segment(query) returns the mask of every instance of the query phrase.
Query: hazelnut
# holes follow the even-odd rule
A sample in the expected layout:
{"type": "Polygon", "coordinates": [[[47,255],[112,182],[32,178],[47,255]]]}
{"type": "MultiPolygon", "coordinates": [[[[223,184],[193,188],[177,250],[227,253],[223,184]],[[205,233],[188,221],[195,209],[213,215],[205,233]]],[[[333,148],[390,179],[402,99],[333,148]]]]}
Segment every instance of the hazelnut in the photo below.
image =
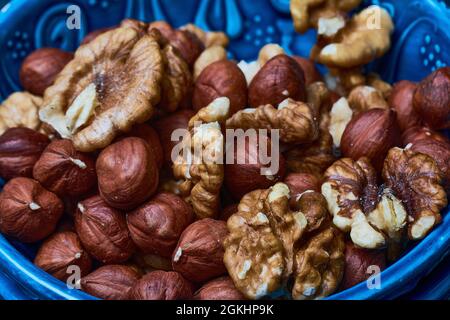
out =
{"type": "Polygon", "coordinates": [[[176,195],[168,193],[160,193],[145,204],[127,215],[127,221],[131,236],[134,242],[142,252],[155,254],[170,258],[179,238],[183,231],[193,220],[193,214],[189,205],[176,195]]]}
{"type": "Polygon", "coordinates": [[[123,263],[130,258],[134,251],[134,245],[127,227],[125,215],[110,207],[106,204],[100,196],[95,196],[78,203],[78,209],[75,214],[75,223],[76,231],[83,245],[90,254],[95,258],[105,264],[123,263]]]}
{"type": "Polygon", "coordinates": [[[373,273],[369,268],[371,266],[379,267],[381,271],[385,269],[386,265],[386,256],[385,251],[381,250],[365,249],[356,247],[353,243],[347,241],[345,251],[345,265],[343,279],[341,283],[341,288],[346,289],[354,286],[359,283],[368,279],[373,273]]]}
{"type": "Polygon", "coordinates": [[[295,205],[297,197],[307,191],[311,191],[320,192],[321,182],[319,178],[316,175],[307,173],[291,173],[285,177],[284,182],[289,188],[291,193],[290,203],[291,207],[295,205]]]}
{"type": "Polygon", "coordinates": [[[396,111],[397,115],[397,120],[401,131],[403,132],[410,128],[421,125],[421,119],[414,109],[413,105],[413,101],[414,93],[418,85],[409,81],[399,81],[394,87],[390,96],[389,101],[389,105],[396,111]]]}
{"type": "Polygon", "coordinates": [[[129,298],[129,292],[139,279],[140,275],[134,268],[122,265],[108,265],[99,268],[81,279],[81,286],[82,290],[98,298],[109,300],[125,300],[129,298]]]}
{"type": "Polygon", "coordinates": [[[163,150],[164,155],[164,159],[166,163],[172,163],[171,157],[173,148],[180,142],[178,141],[172,141],[171,137],[174,131],[178,129],[186,129],[187,131],[189,121],[195,114],[195,112],[191,110],[186,109],[174,113],[155,122],[154,126],[157,131],[159,135],[163,150]]]}
{"type": "Polygon", "coordinates": [[[267,44],[261,48],[258,55],[258,59],[257,61],[260,67],[264,66],[269,60],[276,56],[281,54],[285,54],[284,50],[280,45],[276,44],[267,44]]]}
{"type": "Polygon", "coordinates": [[[312,60],[297,56],[293,56],[292,58],[296,61],[303,71],[305,79],[305,85],[307,86],[315,82],[323,81],[323,79],[320,73],[316,67],[314,62],[312,60]]]}
{"type": "Polygon", "coordinates": [[[341,143],[341,150],[344,156],[357,160],[362,157],[367,157],[378,171],[380,172],[387,153],[390,148],[401,145],[400,132],[394,111],[374,108],[358,114],[349,122],[342,136],[341,143]]]}
{"type": "Polygon", "coordinates": [[[225,165],[225,184],[227,189],[235,200],[240,200],[246,194],[257,189],[266,189],[273,185],[284,177],[286,164],[284,158],[281,153],[277,155],[271,155],[271,142],[269,138],[258,138],[256,144],[252,143],[251,139],[245,136],[245,143],[235,143],[234,148],[234,155],[232,163],[225,165]],[[261,159],[260,151],[265,148],[260,148],[260,142],[265,140],[267,141],[267,152],[271,159],[279,158],[279,167],[277,172],[273,172],[269,175],[263,175],[260,169],[265,168],[269,169],[269,166],[263,165],[261,159]]]}
{"type": "Polygon", "coordinates": [[[164,160],[163,149],[160,139],[157,132],[150,125],[146,124],[139,124],[135,125],[129,133],[128,136],[132,136],[141,138],[147,142],[152,150],[152,152],[154,155],[159,169],[161,169],[163,165],[164,160]]]}
{"type": "Polygon", "coordinates": [[[66,52],[55,48],[41,48],[31,53],[23,62],[20,71],[20,81],[25,90],[35,95],[42,96],[47,88],[52,85],[57,76],[63,69],[74,57],[73,53],[66,52]]]}
{"type": "Polygon", "coordinates": [[[226,206],[221,212],[219,218],[219,219],[223,221],[227,221],[232,215],[238,212],[238,204],[233,204],[226,206]]]}
{"type": "Polygon", "coordinates": [[[194,295],[194,300],[245,300],[245,296],[236,288],[233,282],[230,277],[220,277],[209,282],[202,286],[194,295]]]}
{"type": "Polygon", "coordinates": [[[281,54],[268,61],[255,76],[250,84],[248,89],[249,105],[254,108],[269,104],[274,106],[278,105],[287,98],[291,98],[296,101],[305,101],[306,96],[305,77],[303,71],[296,61],[286,55],[281,54]]]}
{"type": "Polygon", "coordinates": [[[206,67],[215,62],[223,60],[227,58],[227,51],[223,47],[219,45],[216,45],[206,49],[198,58],[195,63],[194,66],[193,75],[195,81],[201,73],[206,67]]]}
{"type": "Polygon", "coordinates": [[[247,103],[247,85],[245,77],[241,70],[234,62],[227,60],[221,60],[211,64],[202,71],[196,81],[193,96],[193,108],[197,111],[207,106],[216,99],[222,97],[227,97],[230,101],[230,115],[231,115],[246,107],[247,103]]]}
{"type": "Polygon", "coordinates": [[[111,27],[107,28],[103,28],[95,30],[87,34],[84,38],[81,44],[82,45],[88,44],[100,35],[109,31],[115,28],[116,27],[111,27]]]}
{"type": "Polygon", "coordinates": [[[44,242],[38,251],[34,261],[34,264],[58,279],[65,282],[71,274],[69,268],[72,266],[78,266],[82,277],[88,274],[91,270],[92,262],[88,253],[82,248],[81,243],[76,233],[67,231],[54,234],[44,242]]]}
{"type": "Polygon", "coordinates": [[[402,136],[403,144],[405,147],[409,144],[413,144],[421,140],[427,140],[429,139],[439,141],[445,143],[450,143],[450,140],[445,136],[437,132],[426,127],[413,127],[404,132],[402,136]]]}
{"type": "Polygon", "coordinates": [[[88,192],[95,186],[96,182],[95,163],[93,158],[88,154],[77,151],[74,146],[71,140],[55,140],[48,145],[35,165],[33,171],[33,177],[43,185],[44,187],[60,196],[80,196],[88,192]]]}
{"type": "Polygon", "coordinates": [[[43,239],[52,233],[55,229],[58,221],[63,213],[63,203],[56,195],[46,190],[36,181],[32,179],[21,177],[10,180],[4,187],[0,195],[0,231],[4,234],[17,239],[23,242],[30,243],[38,241],[43,239]]]}
{"type": "Polygon", "coordinates": [[[147,274],[138,281],[130,291],[130,298],[136,300],[185,300],[193,298],[193,285],[180,274],[176,272],[155,271],[147,274]]]}
{"type": "Polygon", "coordinates": [[[173,269],[181,274],[188,280],[198,283],[202,283],[216,277],[226,273],[226,269],[223,262],[224,250],[222,244],[228,233],[226,222],[207,218],[193,223],[185,229],[181,236],[172,256],[172,263],[173,269]]]}
{"type": "Polygon", "coordinates": [[[443,129],[450,128],[450,67],[445,67],[437,70],[419,83],[414,95],[414,108],[428,126],[433,129],[443,129]]]}
{"type": "Polygon", "coordinates": [[[132,209],[143,203],[147,199],[155,192],[158,184],[159,174],[155,158],[150,147],[142,138],[130,137],[119,141],[109,146],[102,151],[97,159],[96,166],[100,196],[111,206],[118,209],[132,209]]]}
{"type": "Polygon", "coordinates": [[[132,260],[138,267],[146,273],[157,270],[172,271],[171,257],[167,258],[160,256],[152,254],[148,254],[140,252],[138,252],[133,256],[132,260]]]}
{"type": "Polygon", "coordinates": [[[0,176],[4,179],[8,180],[19,176],[26,177],[32,177],[33,166],[39,158],[41,154],[50,141],[46,136],[31,129],[25,128],[11,128],[0,136],[0,176]]]}

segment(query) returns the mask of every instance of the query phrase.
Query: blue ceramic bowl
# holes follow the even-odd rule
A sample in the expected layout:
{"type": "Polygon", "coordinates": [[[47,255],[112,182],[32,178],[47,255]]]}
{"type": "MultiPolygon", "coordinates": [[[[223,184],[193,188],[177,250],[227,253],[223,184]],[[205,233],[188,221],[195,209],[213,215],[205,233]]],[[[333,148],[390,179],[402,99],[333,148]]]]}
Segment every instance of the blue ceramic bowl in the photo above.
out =
{"type": "MultiPolygon", "coordinates": [[[[231,38],[230,54],[233,58],[251,60],[256,58],[259,48],[267,43],[276,42],[281,44],[287,52],[307,56],[316,36],[312,31],[304,35],[298,35],[294,31],[289,13],[289,0],[257,0],[251,1],[235,0],[141,0],[14,0],[0,11],[0,101],[15,91],[21,90],[18,79],[20,63],[28,53],[39,47],[58,47],[67,50],[75,50],[85,35],[91,30],[114,25],[125,18],[134,18],[146,21],[166,20],[176,27],[192,21],[205,29],[224,30],[231,38]],[[79,30],[69,30],[66,25],[67,9],[70,4],[77,4],[81,10],[81,23],[79,30]]],[[[366,0],[363,5],[377,4],[387,9],[394,18],[396,27],[391,51],[382,59],[371,64],[370,68],[377,71],[386,81],[393,82],[404,79],[418,81],[437,68],[450,64],[450,11],[442,1],[434,0],[366,0]]],[[[404,256],[381,274],[381,289],[369,290],[364,283],[334,295],[330,299],[389,299],[397,297],[409,291],[448,254],[450,242],[450,214],[446,213],[442,223],[430,235],[410,249],[404,256]]],[[[80,291],[67,289],[66,285],[37,268],[31,262],[36,248],[11,241],[0,235],[0,295],[7,299],[94,299],[80,291]]],[[[446,276],[436,290],[443,290],[450,286],[450,278],[446,276]]],[[[435,292],[435,297],[439,297],[439,292],[435,292]]]]}

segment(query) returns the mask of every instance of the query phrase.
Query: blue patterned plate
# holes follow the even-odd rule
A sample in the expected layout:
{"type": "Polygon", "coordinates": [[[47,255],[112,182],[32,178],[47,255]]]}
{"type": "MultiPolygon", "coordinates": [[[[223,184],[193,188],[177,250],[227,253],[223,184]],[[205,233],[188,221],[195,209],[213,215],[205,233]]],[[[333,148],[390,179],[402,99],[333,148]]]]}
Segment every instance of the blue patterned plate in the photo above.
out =
{"type": "MultiPolygon", "coordinates": [[[[260,47],[267,43],[276,42],[281,44],[287,52],[307,56],[315,40],[314,31],[301,36],[295,33],[289,12],[289,0],[100,0],[14,0],[0,11],[0,101],[15,91],[21,90],[18,78],[20,65],[25,56],[38,47],[57,47],[67,50],[74,50],[89,31],[99,28],[115,25],[124,18],[134,18],[146,21],[166,20],[176,27],[191,22],[207,29],[226,31],[231,39],[230,54],[234,59],[255,60],[260,47]],[[81,8],[81,24],[79,30],[69,30],[66,25],[68,7],[75,4],[81,8]]],[[[392,49],[385,57],[369,66],[378,72],[386,81],[393,82],[404,79],[418,81],[437,68],[450,64],[450,11],[442,0],[365,0],[364,5],[377,4],[387,9],[394,18],[396,26],[392,49]]],[[[441,225],[381,274],[381,289],[368,289],[364,283],[334,295],[330,299],[389,299],[397,297],[409,291],[448,254],[450,243],[450,214],[445,214],[441,225]]],[[[68,289],[64,284],[34,266],[30,261],[36,248],[5,239],[0,234],[0,295],[7,299],[93,299],[82,292],[68,289]]]]}

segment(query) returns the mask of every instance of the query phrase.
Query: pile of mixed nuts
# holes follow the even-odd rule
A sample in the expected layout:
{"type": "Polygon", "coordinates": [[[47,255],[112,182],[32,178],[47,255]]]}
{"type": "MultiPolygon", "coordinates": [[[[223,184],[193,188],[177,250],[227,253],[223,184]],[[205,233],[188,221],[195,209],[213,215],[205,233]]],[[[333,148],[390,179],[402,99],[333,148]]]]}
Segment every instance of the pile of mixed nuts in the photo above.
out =
{"type": "Polygon", "coordinates": [[[438,131],[450,128],[450,66],[438,69],[419,83],[402,81],[392,86],[375,74],[365,74],[362,67],[389,51],[394,24],[386,10],[373,5],[350,17],[350,13],[361,1],[322,1],[320,5],[295,0],[290,2],[297,32],[317,28],[318,40],[309,58],[290,56],[277,44],[263,46],[256,61],[238,63],[227,58],[228,37],[220,32],[207,32],[189,24],[176,30],[163,21],[148,23],[127,19],[118,26],[90,33],[74,54],[51,48],[38,49],[24,60],[19,76],[25,91],[12,94],[0,107],[0,176],[7,181],[0,195],[0,233],[20,241],[41,244],[33,263],[53,276],[95,296],[105,299],[257,299],[280,293],[284,298],[318,299],[368,280],[374,267],[380,271],[399,258],[409,242],[424,238],[440,221],[450,190],[450,140],[438,131]],[[329,73],[324,77],[316,70],[315,61],[328,67],[329,73]],[[372,15],[379,14],[379,28],[371,28],[372,15]]]}

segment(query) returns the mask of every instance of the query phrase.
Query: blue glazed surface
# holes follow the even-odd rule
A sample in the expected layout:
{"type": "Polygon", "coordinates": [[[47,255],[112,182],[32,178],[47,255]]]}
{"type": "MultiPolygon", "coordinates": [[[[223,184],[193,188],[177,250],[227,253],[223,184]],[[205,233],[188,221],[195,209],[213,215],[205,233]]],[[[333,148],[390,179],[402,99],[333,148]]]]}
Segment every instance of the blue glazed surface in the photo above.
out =
{"type": "MultiPolygon", "coordinates": [[[[0,102],[12,92],[21,90],[18,79],[18,72],[21,62],[27,54],[37,48],[45,46],[74,50],[89,31],[100,28],[114,25],[124,18],[135,18],[146,21],[166,20],[176,27],[192,21],[205,29],[226,31],[231,39],[230,51],[233,58],[250,60],[255,59],[260,47],[267,43],[278,42],[290,53],[306,56],[315,40],[314,31],[301,36],[295,33],[289,13],[289,0],[100,0],[13,0],[0,14],[0,102]],[[67,7],[72,4],[80,5],[82,15],[81,30],[70,30],[66,29],[67,7]]],[[[392,49],[384,58],[371,64],[370,68],[379,72],[386,81],[393,82],[404,79],[418,81],[437,68],[450,64],[450,11],[441,0],[365,0],[364,5],[377,4],[387,9],[394,18],[396,26],[392,49]]],[[[334,299],[392,299],[409,291],[447,255],[450,245],[450,214],[445,214],[441,225],[394,264],[384,271],[381,276],[382,290],[368,290],[364,283],[330,297],[334,299]]],[[[57,280],[35,267],[28,259],[33,257],[35,248],[9,241],[0,235],[0,296],[11,299],[93,299],[82,292],[68,289],[65,284],[57,280]]],[[[435,298],[448,289],[449,276],[444,270],[444,281],[435,286],[435,298]]]]}

